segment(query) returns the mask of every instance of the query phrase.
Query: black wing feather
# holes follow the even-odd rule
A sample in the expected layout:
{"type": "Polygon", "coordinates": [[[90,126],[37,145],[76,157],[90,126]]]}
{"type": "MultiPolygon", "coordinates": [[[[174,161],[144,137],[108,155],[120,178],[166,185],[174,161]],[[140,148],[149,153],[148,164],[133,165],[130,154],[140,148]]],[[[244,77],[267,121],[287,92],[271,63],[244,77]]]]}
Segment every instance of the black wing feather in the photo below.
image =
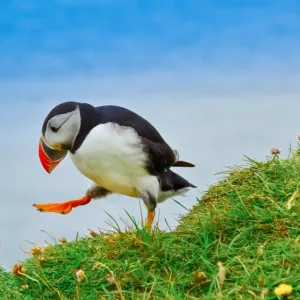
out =
{"type": "Polygon", "coordinates": [[[144,149],[148,154],[148,158],[147,168],[152,174],[159,173],[163,171],[171,166],[175,163],[176,159],[175,153],[162,137],[155,127],[146,120],[137,114],[125,108],[120,107],[116,106],[102,106],[97,108],[103,116],[103,121],[108,122],[115,122],[122,126],[126,126],[134,128],[140,137],[144,147],[144,149]]]}
{"type": "Polygon", "coordinates": [[[142,137],[141,139],[144,146],[145,151],[148,153],[149,158],[147,167],[149,171],[153,174],[161,173],[162,172],[167,168],[171,167],[175,162],[176,161],[176,157],[172,149],[166,144],[159,143],[151,141],[146,138],[142,137]]]}

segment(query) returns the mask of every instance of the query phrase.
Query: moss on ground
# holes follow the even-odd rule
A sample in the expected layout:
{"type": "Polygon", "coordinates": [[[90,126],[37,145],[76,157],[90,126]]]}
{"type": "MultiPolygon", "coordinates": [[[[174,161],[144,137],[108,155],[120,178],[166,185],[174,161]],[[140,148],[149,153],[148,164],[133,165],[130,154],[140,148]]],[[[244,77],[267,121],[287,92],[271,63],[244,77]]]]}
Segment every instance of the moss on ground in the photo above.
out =
{"type": "Polygon", "coordinates": [[[279,299],[274,293],[274,288],[282,282],[294,287],[289,299],[300,299],[300,198],[300,160],[296,152],[287,159],[279,159],[276,155],[262,163],[250,159],[245,167],[235,167],[225,172],[222,180],[208,189],[200,200],[186,216],[182,217],[176,231],[169,233],[155,229],[153,233],[148,233],[134,222],[133,228],[127,232],[97,233],[92,237],[78,238],[73,241],[48,247],[42,252],[31,257],[23,263],[23,273],[17,276],[0,270],[0,287],[1,299],[137,299],[279,299]],[[85,272],[86,278],[79,283],[75,275],[79,268],[85,272]]]}

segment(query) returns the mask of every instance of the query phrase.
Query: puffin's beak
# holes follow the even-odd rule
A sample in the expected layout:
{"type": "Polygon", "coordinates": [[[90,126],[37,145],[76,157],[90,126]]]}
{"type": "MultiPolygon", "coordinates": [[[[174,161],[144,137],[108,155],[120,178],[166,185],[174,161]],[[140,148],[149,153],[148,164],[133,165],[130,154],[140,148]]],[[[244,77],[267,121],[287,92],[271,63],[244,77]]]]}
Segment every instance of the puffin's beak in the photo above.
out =
{"type": "Polygon", "coordinates": [[[39,157],[42,165],[46,171],[50,174],[59,163],[64,159],[68,152],[67,150],[62,150],[60,145],[55,145],[54,147],[50,146],[45,142],[43,137],[41,137],[39,141],[39,157]]]}

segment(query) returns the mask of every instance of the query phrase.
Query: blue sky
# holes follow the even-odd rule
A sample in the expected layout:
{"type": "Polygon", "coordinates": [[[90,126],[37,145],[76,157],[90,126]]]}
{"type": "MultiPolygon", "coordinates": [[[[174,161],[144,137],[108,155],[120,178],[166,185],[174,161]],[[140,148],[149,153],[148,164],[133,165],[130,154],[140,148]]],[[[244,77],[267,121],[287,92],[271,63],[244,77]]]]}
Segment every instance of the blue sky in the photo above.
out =
{"type": "Polygon", "coordinates": [[[0,5],[0,77],[5,79],[14,77],[59,76],[76,73],[95,72],[101,74],[149,69],[170,68],[177,66],[188,66],[198,67],[215,65],[219,67],[242,68],[268,61],[297,63],[297,58],[300,48],[300,3],[296,1],[260,1],[256,0],[232,1],[211,1],[146,0],[142,1],[126,0],[1,0],[0,5]]]}

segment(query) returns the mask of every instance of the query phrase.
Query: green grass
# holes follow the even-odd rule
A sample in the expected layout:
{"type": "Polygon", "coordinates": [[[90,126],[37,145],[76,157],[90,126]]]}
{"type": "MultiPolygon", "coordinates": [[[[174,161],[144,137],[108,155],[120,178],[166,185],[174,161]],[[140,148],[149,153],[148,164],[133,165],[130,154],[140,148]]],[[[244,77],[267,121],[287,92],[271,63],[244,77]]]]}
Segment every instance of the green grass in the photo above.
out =
{"type": "Polygon", "coordinates": [[[219,183],[208,188],[200,200],[186,216],[182,217],[176,230],[170,233],[156,229],[151,233],[146,232],[133,221],[133,228],[125,232],[120,232],[117,228],[114,233],[100,233],[93,237],[77,238],[73,241],[58,244],[47,248],[39,255],[45,257],[45,262],[40,264],[36,255],[23,262],[25,270],[24,275],[15,276],[0,269],[0,299],[81,299],[85,300],[102,299],[245,299],[279,299],[274,293],[274,288],[281,283],[291,284],[293,289],[289,299],[300,299],[300,200],[297,195],[300,188],[300,159],[295,151],[289,159],[279,159],[276,155],[262,163],[249,159],[247,166],[228,169],[219,183]],[[86,273],[86,279],[79,283],[76,280],[76,271],[80,268],[86,273]],[[226,277],[223,283],[219,270],[218,262],[222,262],[226,272],[226,277]],[[290,199],[291,208],[285,207],[290,199]],[[28,289],[22,289],[21,285],[28,285],[28,289]]]}

